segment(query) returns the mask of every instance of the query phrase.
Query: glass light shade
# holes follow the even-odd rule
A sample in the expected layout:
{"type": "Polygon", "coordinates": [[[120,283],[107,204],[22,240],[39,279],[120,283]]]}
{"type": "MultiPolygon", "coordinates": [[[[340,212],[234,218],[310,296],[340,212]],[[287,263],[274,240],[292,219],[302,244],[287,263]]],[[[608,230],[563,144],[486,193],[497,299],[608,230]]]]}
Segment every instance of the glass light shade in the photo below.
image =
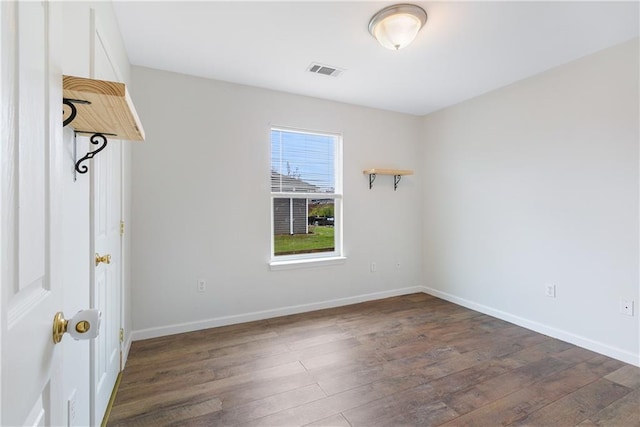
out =
{"type": "Polygon", "coordinates": [[[427,16],[425,11],[420,7],[413,5],[406,5],[405,4],[391,6],[383,9],[373,16],[369,24],[369,31],[378,41],[381,45],[389,49],[398,50],[407,46],[414,40],[417,34],[426,21],[427,16]]]}

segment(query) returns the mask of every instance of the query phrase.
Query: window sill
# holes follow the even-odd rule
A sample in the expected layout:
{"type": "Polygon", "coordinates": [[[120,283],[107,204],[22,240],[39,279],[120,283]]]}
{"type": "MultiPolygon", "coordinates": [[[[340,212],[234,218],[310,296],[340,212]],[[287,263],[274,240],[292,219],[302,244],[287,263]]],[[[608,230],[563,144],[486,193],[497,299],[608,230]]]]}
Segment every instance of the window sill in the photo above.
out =
{"type": "Polygon", "coordinates": [[[347,258],[343,256],[339,256],[337,257],[320,258],[291,260],[281,261],[271,261],[269,264],[271,271],[296,269],[317,267],[344,264],[347,258]]]}

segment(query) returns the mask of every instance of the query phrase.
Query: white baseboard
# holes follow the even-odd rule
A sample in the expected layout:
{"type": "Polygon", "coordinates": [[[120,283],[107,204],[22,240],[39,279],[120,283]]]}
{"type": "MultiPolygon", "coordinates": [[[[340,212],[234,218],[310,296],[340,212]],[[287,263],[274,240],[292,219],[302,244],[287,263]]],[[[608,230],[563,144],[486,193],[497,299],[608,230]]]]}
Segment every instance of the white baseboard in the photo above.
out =
{"type": "Polygon", "coordinates": [[[124,370],[126,363],[128,359],[128,355],[131,347],[132,342],[132,338],[133,332],[131,335],[130,333],[122,348],[122,364],[121,369],[124,370]]]}
{"type": "Polygon", "coordinates": [[[423,292],[459,305],[526,328],[534,331],[584,348],[607,356],[636,366],[640,366],[640,355],[615,347],[578,335],[537,322],[524,318],[471,301],[451,294],[427,287],[421,287],[423,292]]]}
{"type": "Polygon", "coordinates": [[[135,341],[169,335],[200,330],[204,329],[265,319],[329,308],[336,307],[381,299],[402,295],[421,292],[425,292],[424,288],[419,286],[360,295],[349,297],[329,300],[321,302],[298,305],[236,315],[226,316],[198,321],[165,326],[132,331],[130,340],[135,341]]]}

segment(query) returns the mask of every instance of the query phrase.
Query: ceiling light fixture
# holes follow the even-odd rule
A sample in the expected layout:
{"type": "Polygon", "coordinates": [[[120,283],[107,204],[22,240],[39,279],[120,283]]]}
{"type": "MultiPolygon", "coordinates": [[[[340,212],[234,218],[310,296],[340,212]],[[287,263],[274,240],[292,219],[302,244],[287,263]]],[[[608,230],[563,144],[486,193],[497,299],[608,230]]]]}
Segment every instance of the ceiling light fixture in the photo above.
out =
{"type": "Polygon", "coordinates": [[[415,38],[417,34],[424,25],[427,19],[427,14],[424,9],[418,6],[410,4],[400,4],[387,7],[377,12],[371,19],[369,23],[369,31],[373,37],[375,37],[381,45],[389,49],[396,50],[402,49],[411,43],[415,38]]]}

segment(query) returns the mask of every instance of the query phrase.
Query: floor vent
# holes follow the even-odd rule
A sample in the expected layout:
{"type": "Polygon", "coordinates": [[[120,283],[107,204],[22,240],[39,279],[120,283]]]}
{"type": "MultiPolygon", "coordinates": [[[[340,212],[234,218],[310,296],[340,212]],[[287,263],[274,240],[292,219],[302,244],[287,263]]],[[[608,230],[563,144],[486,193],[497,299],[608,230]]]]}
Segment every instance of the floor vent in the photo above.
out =
{"type": "Polygon", "coordinates": [[[335,67],[321,64],[317,63],[312,63],[307,69],[308,72],[334,77],[338,77],[346,70],[335,67]]]}

